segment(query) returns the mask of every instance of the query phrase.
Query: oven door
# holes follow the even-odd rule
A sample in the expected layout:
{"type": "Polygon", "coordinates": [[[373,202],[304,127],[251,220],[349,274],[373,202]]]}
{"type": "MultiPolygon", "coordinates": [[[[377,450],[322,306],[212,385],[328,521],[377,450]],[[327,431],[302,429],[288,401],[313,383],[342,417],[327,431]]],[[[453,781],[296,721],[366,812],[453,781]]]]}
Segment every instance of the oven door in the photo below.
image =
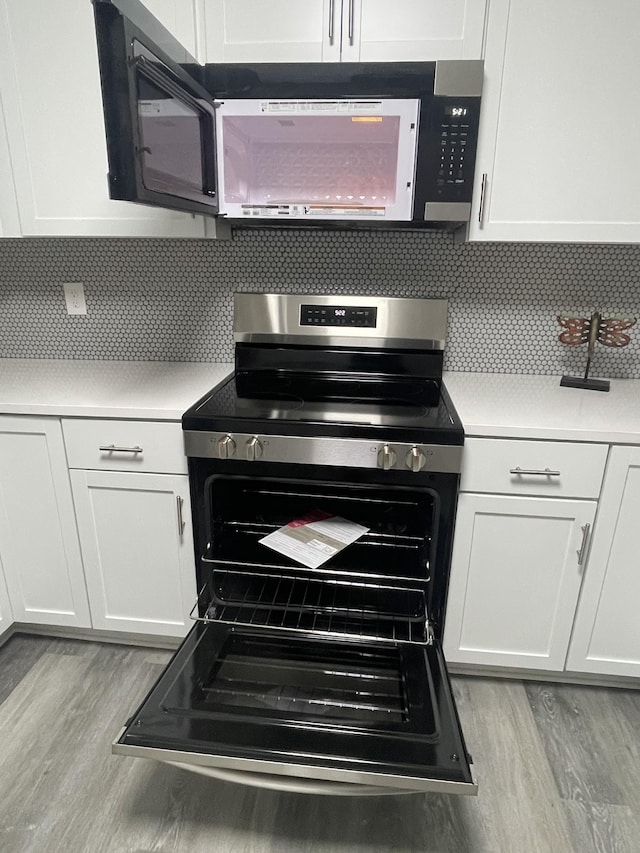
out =
{"type": "Polygon", "coordinates": [[[435,639],[430,644],[377,642],[367,639],[299,634],[213,622],[198,622],[113,746],[114,753],[158,759],[222,778],[243,778],[237,771],[245,771],[248,783],[315,793],[356,793],[428,791],[462,794],[477,794],[441,648],[435,639]]]}

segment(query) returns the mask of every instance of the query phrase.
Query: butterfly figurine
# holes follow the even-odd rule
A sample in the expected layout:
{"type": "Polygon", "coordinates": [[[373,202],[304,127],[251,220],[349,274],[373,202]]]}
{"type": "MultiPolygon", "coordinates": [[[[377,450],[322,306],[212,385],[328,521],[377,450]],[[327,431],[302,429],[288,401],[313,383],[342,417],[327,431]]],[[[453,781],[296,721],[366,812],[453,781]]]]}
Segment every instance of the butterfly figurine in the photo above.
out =
{"type": "Polygon", "coordinates": [[[620,348],[630,344],[630,336],[625,332],[636,323],[636,318],[632,317],[624,318],[611,318],[603,319],[599,311],[595,311],[590,318],[582,318],[557,316],[558,323],[565,329],[559,335],[559,340],[563,345],[574,346],[588,343],[586,368],[583,378],[563,376],[560,385],[604,391],[608,391],[610,384],[607,380],[589,379],[589,372],[596,342],[608,347],[620,348]]]}

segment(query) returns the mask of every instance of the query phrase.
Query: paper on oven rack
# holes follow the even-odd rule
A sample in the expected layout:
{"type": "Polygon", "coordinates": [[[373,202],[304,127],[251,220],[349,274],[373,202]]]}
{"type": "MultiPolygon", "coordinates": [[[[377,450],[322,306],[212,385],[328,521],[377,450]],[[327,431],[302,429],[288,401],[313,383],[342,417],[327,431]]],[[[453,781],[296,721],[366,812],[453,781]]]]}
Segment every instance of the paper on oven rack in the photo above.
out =
{"type": "Polygon", "coordinates": [[[336,554],[368,532],[368,528],[338,516],[334,516],[321,510],[315,510],[300,518],[292,521],[278,530],[259,540],[264,545],[310,568],[317,568],[336,554]]]}

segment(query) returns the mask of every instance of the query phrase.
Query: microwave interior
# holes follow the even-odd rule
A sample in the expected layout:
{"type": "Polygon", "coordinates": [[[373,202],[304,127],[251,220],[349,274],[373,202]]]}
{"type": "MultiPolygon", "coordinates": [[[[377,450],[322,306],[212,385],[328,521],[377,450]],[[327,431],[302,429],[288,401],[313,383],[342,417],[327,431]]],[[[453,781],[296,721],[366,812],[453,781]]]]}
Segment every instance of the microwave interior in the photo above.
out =
{"type": "Polygon", "coordinates": [[[225,101],[216,110],[220,203],[220,212],[234,218],[274,216],[301,219],[315,216],[354,219],[383,218],[406,222],[412,218],[419,103],[418,99],[269,101],[247,99],[225,101]]]}

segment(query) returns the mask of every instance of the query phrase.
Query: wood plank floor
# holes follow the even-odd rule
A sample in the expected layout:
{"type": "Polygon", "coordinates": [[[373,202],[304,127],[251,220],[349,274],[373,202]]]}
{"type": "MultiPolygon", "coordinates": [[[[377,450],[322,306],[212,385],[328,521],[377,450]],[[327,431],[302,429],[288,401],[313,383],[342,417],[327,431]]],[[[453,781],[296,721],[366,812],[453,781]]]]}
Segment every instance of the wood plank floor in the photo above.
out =
{"type": "Polygon", "coordinates": [[[418,795],[367,798],[321,797],[272,792],[211,780],[155,762],[110,755],[110,743],[159,673],[169,654],[140,648],[16,635],[0,651],[0,852],[5,853],[103,853],[377,853],[565,853],[638,853],[640,849],[640,692],[467,677],[454,678],[454,690],[481,790],[477,798],[418,795]]]}

